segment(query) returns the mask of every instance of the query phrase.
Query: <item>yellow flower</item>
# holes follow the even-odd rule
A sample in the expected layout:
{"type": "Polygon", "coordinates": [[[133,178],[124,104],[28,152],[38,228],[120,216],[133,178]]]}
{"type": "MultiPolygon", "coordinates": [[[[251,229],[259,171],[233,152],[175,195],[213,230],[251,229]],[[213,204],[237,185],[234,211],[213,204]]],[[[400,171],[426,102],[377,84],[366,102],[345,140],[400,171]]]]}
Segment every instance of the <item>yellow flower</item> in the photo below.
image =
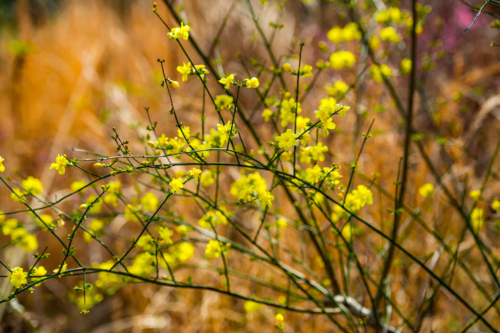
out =
{"type": "Polygon", "coordinates": [[[226,214],[226,210],[223,206],[219,209],[222,211],[211,210],[206,213],[202,218],[198,220],[198,224],[203,228],[207,229],[211,229],[213,226],[222,225],[227,225],[228,222],[226,217],[221,211],[225,212],[226,214]]]}
{"type": "MultiPolygon", "coordinates": [[[[16,239],[18,247],[19,246],[25,252],[31,252],[37,249],[39,244],[37,239],[36,236],[26,233],[20,237],[16,239]]],[[[15,238],[13,234],[12,236],[13,240],[15,238]]]]}
{"type": "Polygon", "coordinates": [[[280,115],[280,119],[282,119],[281,125],[282,127],[286,127],[289,123],[294,123],[295,121],[295,113],[300,114],[302,111],[301,106],[301,102],[297,103],[294,98],[291,98],[287,100],[283,100],[281,104],[280,115]]]}
{"type": "Polygon", "coordinates": [[[419,188],[419,194],[423,197],[427,199],[429,199],[433,198],[434,194],[434,186],[432,183],[428,183],[419,188]]]}
{"type": "Polygon", "coordinates": [[[155,211],[156,211],[157,208],[159,203],[159,200],[153,193],[149,192],[143,196],[141,200],[141,204],[144,209],[144,210],[155,211]]]}
{"type": "Polygon", "coordinates": [[[23,193],[20,189],[16,188],[14,188],[13,191],[15,193],[11,193],[11,197],[14,202],[20,202],[24,203],[25,202],[25,198],[23,193]]]}
{"type": "Polygon", "coordinates": [[[265,122],[271,121],[270,120],[274,115],[274,113],[268,108],[267,108],[262,112],[262,116],[265,122]]]}
{"type": "Polygon", "coordinates": [[[181,27],[176,28],[172,28],[170,33],[168,34],[169,38],[174,39],[183,38],[184,40],[188,40],[189,36],[190,27],[188,25],[184,26],[183,22],[181,22],[181,27]]]}
{"type": "Polygon", "coordinates": [[[20,226],[19,222],[15,219],[10,219],[1,224],[2,229],[2,233],[5,235],[10,235],[14,229],[18,228],[18,226],[20,226]]]}
{"type": "Polygon", "coordinates": [[[285,328],[284,319],[283,315],[280,313],[278,313],[275,317],[276,322],[279,329],[283,330],[285,328]]]}
{"type": "Polygon", "coordinates": [[[387,27],[383,29],[381,29],[380,34],[380,38],[384,41],[388,42],[395,43],[399,42],[401,40],[401,36],[398,35],[396,31],[393,27],[387,27]]]}
{"type": "Polygon", "coordinates": [[[410,59],[406,58],[405,58],[401,60],[400,69],[400,71],[402,75],[406,75],[410,74],[412,67],[412,62],[410,59]]]}
{"type": "Polygon", "coordinates": [[[195,179],[199,179],[202,172],[202,171],[196,168],[192,168],[189,172],[189,175],[195,179]]]}
{"type": "Polygon", "coordinates": [[[327,38],[333,43],[340,43],[344,41],[343,29],[342,28],[338,26],[334,26],[333,28],[329,30],[327,34],[327,38]]]}
{"type": "Polygon", "coordinates": [[[177,71],[182,74],[182,81],[184,82],[188,80],[188,76],[192,71],[191,65],[190,63],[186,64],[187,63],[183,62],[183,66],[179,66],[177,67],[177,71]]]}
{"type": "MultiPolygon", "coordinates": [[[[77,181],[73,181],[70,186],[72,192],[76,192],[78,191],[87,185],[88,184],[84,181],[76,180],[77,181]]],[[[87,188],[86,188],[82,190],[79,192],[81,193],[85,192],[87,188]]]]}
{"type": "Polygon", "coordinates": [[[223,144],[229,140],[233,140],[235,135],[239,132],[238,131],[235,125],[233,123],[233,126],[230,119],[225,125],[219,124],[217,126],[217,131],[219,132],[222,145],[223,144]]]}
{"type": "Polygon", "coordinates": [[[477,234],[482,228],[484,224],[483,210],[475,207],[471,214],[471,222],[472,230],[477,234]]]}
{"type": "Polygon", "coordinates": [[[266,193],[262,193],[259,197],[260,203],[261,201],[262,209],[265,210],[266,208],[270,208],[272,205],[272,201],[274,200],[274,196],[269,192],[264,192],[266,193]]]}
{"type": "Polygon", "coordinates": [[[347,25],[343,28],[342,33],[344,41],[360,40],[362,36],[361,32],[359,31],[357,23],[353,22],[347,24],[345,24],[347,25]]]}
{"type": "Polygon", "coordinates": [[[246,83],[245,86],[248,88],[255,88],[259,87],[259,80],[255,77],[254,77],[250,79],[245,79],[246,83]]]}
{"type": "Polygon", "coordinates": [[[343,237],[344,237],[346,241],[350,241],[353,233],[353,229],[351,225],[349,223],[345,225],[341,232],[343,237]]]}
{"type": "Polygon", "coordinates": [[[180,225],[175,228],[177,229],[175,229],[178,234],[182,236],[186,236],[187,234],[190,230],[190,228],[184,225],[180,225]]]}
{"type": "Polygon", "coordinates": [[[381,11],[375,16],[375,20],[379,23],[390,24],[392,20],[392,22],[399,23],[402,17],[401,12],[399,8],[392,7],[385,10],[381,11]]]}
{"type": "Polygon", "coordinates": [[[370,68],[370,74],[375,81],[378,82],[383,82],[383,76],[387,79],[391,77],[392,75],[392,71],[387,65],[383,64],[379,66],[373,64],[370,68]]]}
{"type": "Polygon", "coordinates": [[[230,85],[234,82],[234,79],[236,74],[231,74],[224,78],[220,79],[219,82],[224,85],[226,90],[229,89],[230,85]]]}
{"type": "Polygon", "coordinates": [[[307,77],[311,77],[313,76],[312,69],[313,67],[310,65],[303,65],[305,66],[300,66],[298,72],[299,70],[300,76],[307,77]]]}
{"type": "Polygon", "coordinates": [[[40,195],[43,191],[43,186],[40,180],[36,178],[29,176],[28,179],[22,181],[22,185],[25,191],[33,195],[40,195]]]}
{"type": "Polygon", "coordinates": [[[85,241],[89,243],[93,241],[95,236],[96,237],[100,237],[100,236],[104,235],[104,224],[101,220],[95,219],[90,222],[89,227],[89,231],[90,231],[92,235],[86,232],[83,234],[84,238],[84,242],[85,241]],[[94,237],[91,236],[93,235],[94,237]]]}
{"type": "Polygon", "coordinates": [[[173,242],[171,239],[172,234],[173,236],[173,231],[172,231],[167,227],[160,227],[158,230],[158,231],[160,238],[164,240],[166,244],[173,244],[173,242]]]}
{"type": "Polygon", "coordinates": [[[221,110],[224,109],[229,109],[231,104],[233,103],[233,97],[226,95],[217,95],[214,102],[215,102],[216,106],[220,108],[221,110]]]}
{"type": "Polygon", "coordinates": [[[313,161],[324,161],[325,157],[323,153],[324,152],[328,151],[328,147],[324,146],[323,143],[319,142],[318,145],[314,146],[301,147],[302,152],[300,154],[300,162],[309,164],[313,161]]]}
{"type": "Polygon", "coordinates": [[[65,155],[64,154],[62,155],[58,155],[56,158],[56,162],[51,164],[50,169],[56,169],[57,171],[60,175],[64,175],[66,166],[68,161],[65,155]]]}
{"type": "Polygon", "coordinates": [[[494,200],[491,205],[491,208],[497,212],[498,213],[500,213],[500,201],[498,200],[494,200]]]}
{"type": "MultiPolygon", "coordinates": [[[[35,267],[34,270],[35,270],[34,274],[31,275],[34,276],[39,276],[39,278],[32,278],[33,283],[34,282],[38,281],[42,279],[41,277],[45,276],[47,273],[47,271],[44,266],[38,266],[40,267],[35,267]]],[[[39,283],[34,286],[37,287],[38,287],[42,284],[40,283],[39,283]]]]}
{"type": "Polygon", "coordinates": [[[202,65],[195,65],[195,69],[197,73],[198,72],[203,79],[205,76],[205,74],[209,74],[209,72],[210,71],[206,70],[206,66],[201,64],[202,65]]]}
{"type": "Polygon", "coordinates": [[[287,228],[288,224],[285,220],[281,219],[278,219],[276,222],[277,226],[279,230],[283,230],[287,228]]]}
{"type": "Polygon", "coordinates": [[[180,85],[178,81],[175,81],[171,80],[169,81],[173,88],[179,88],[180,85]]]}
{"type": "Polygon", "coordinates": [[[221,253],[225,254],[226,256],[231,246],[230,242],[224,245],[223,243],[216,240],[210,240],[207,245],[206,249],[205,250],[205,254],[207,259],[215,259],[220,257],[221,253]]]}
{"type": "Polygon", "coordinates": [[[322,124],[323,133],[324,132],[327,136],[329,133],[329,129],[333,129],[337,126],[336,125],[331,118],[332,113],[333,113],[331,109],[325,108],[319,108],[319,109],[315,111],[316,118],[320,120],[322,124]]]}
{"type": "Polygon", "coordinates": [[[207,170],[201,174],[200,181],[200,182],[203,187],[207,187],[215,182],[215,179],[212,171],[211,170],[207,170]]]}
{"type": "Polygon", "coordinates": [[[104,201],[106,204],[110,204],[117,208],[118,204],[118,196],[120,193],[121,182],[119,181],[114,181],[116,182],[112,182],[108,183],[109,187],[108,191],[105,197],[104,196],[104,201]]]}
{"type": "Polygon", "coordinates": [[[134,206],[130,204],[128,204],[125,209],[124,217],[128,220],[134,222],[138,222],[142,214],[141,210],[137,207],[134,206]]]}
{"type": "Polygon", "coordinates": [[[327,85],[325,88],[326,91],[328,95],[335,96],[341,96],[347,93],[349,89],[349,86],[343,82],[341,81],[337,81],[332,85],[327,85]]]}
{"type": "Polygon", "coordinates": [[[471,191],[469,194],[470,197],[473,198],[474,201],[478,201],[480,199],[481,195],[481,191],[479,190],[473,190],[475,191],[471,191]]]}
{"type": "Polygon", "coordinates": [[[285,63],[283,66],[283,70],[287,72],[291,72],[290,73],[293,71],[290,64],[289,63],[285,63]]]}
{"type": "Polygon", "coordinates": [[[278,144],[279,148],[283,148],[286,151],[290,150],[292,147],[297,145],[297,141],[296,136],[289,128],[287,131],[279,136],[275,137],[278,142],[278,144]]]}
{"type": "Polygon", "coordinates": [[[16,267],[11,271],[9,275],[10,283],[13,286],[17,289],[21,287],[23,285],[27,283],[27,278],[28,272],[24,272],[22,268],[20,267],[16,267]]]}
{"type": "Polygon", "coordinates": [[[340,51],[333,53],[330,57],[330,61],[331,67],[335,70],[340,70],[344,68],[348,68],[352,66],[356,61],[354,54],[348,51],[340,51]]]}
{"type": "Polygon", "coordinates": [[[172,187],[171,192],[174,193],[178,193],[180,189],[184,187],[184,185],[182,179],[178,178],[176,179],[172,179],[172,181],[168,185],[172,187]]]}
{"type": "Polygon", "coordinates": [[[320,179],[323,173],[322,174],[322,169],[317,165],[315,165],[314,168],[307,168],[306,171],[306,175],[305,180],[310,183],[314,183],[312,184],[319,182],[320,179]]]}
{"type": "Polygon", "coordinates": [[[86,203],[88,205],[92,204],[92,206],[89,210],[89,213],[93,214],[97,214],[101,212],[102,208],[103,202],[104,201],[100,200],[94,203],[94,202],[98,197],[95,195],[91,195],[87,198],[86,203]]]}
{"type": "Polygon", "coordinates": [[[371,49],[376,50],[380,48],[381,42],[379,37],[374,35],[374,36],[371,37],[369,41],[369,45],[371,49]]]}
{"type": "Polygon", "coordinates": [[[258,303],[253,301],[246,301],[244,304],[244,308],[247,313],[253,313],[261,309],[262,308],[261,304],[258,303]]]}
{"type": "Polygon", "coordinates": [[[0,156],[0,173],[3,173],[5,170],[5,165],[4,167],[3,162],[5,159],[0,156]]]}

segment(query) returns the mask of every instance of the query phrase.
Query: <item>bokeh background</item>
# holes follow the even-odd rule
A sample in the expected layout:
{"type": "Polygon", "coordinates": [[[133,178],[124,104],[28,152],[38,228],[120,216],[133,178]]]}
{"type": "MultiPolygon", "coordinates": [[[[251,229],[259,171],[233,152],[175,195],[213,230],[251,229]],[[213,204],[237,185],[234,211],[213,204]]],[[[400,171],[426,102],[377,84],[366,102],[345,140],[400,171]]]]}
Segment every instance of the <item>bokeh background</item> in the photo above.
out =
{"type": "MultiPolygon", "coordinates": [[[[81,158],[86,155],[72,150],[76,148],[112,155],[115,147],[110,137],[114,126],[124,138],[138,143],[137,137],[144,134],[148,122],[144,107],[150,107],[151,116],[167,136],[176,136],[168,97],[160,85],[162,78],[157,59],[164,59],[168,77],[180,81],[180,74],[174,69],[186,60],[176,44],[167,38],[167,30],[152,12],[152,2],[141,0],[87,0],[83,1],[43,0],[1,0],[0,5],[0,153],[11,177],[17,181],[33,175],[43,181],[44,192],[52,196],[66,192],[71,179],[86,179],[76,170],[68,170],[67,176],[61,177],[48,167],[58,153],[81,158]]],[[[428,153],[446,177],[446,164],[438,149],[437,138],[446,138],[445,148],[453,158],[454,172],[467,189],[477,189],[485,173],[500,131],[500,48],[490,46],[490,42],[500,42],[498,30],[488,27],[495,19],[484,13],[469,31],[463,32],[475,16],[469,5],[454,0],[421,1],[432,8],[419,39],[418,59],[420,68],[428,64],[431,70],[419,71],[419,78],[428,92],[433,114],[427,114],[417,106],[415,127],[426,134],[428,153]],[[431,121],[439,128],[434,132],[431,121]]],[[[86,316],[79,315],[79,310],[67,297],[74,283],[53,279],[31,295],[20,295],[18,309],[0,304],[0,332],[168,332],[271,331],[275,316],[271,308],[252,314],[245,314],[243,301],[208,292],[130,285],[114,295],[107,297],[86,316]]],[[[399,158],[402,154],[401,120],[384,87],[369,81],[363,88],[351,92],[344,102],[355,112],[338,124],[340,130],[328,140],[330,150],[339,161],[351,161],[361,142],[360,134],[375,117],[374,138],[366,147],[360,163],[363,174],[379,173],[381,186],[392,192],[399,158]]],[[[336,46],[330,44],[326,53],[318,49],[317,42],[327,41],[326,34],[333,25],[343,26],[349,22],[347,11],[334,2],[289,0],[281,13],[276,1],[257,11],[267,36],[273,35],[273,29],[266,23],[278,19],[285,27],[277,33],[272,47],[277,54],[289,54],[295,39],[306,43],[303,55],[305,62],[314,65],[319,58],[326,60],[336,46]]],[[[216,68],[223,73],[235,73],[245,78],[242,61],[256,74],[250,63],[251,58],[271,64],[262,43],[254,37],[256,30],[244,2],[237,0],[212,57],[224,59],[216,68]]],[[[180,16],[191,23],[191,33],[207,53],[233,1],[227,0],[176,0],[176,6],[185,6],[180,16]]],[[[202,86],[192,78],[175,91],[174,102],[183,123],[196,127],[201,116],[202,86]]],[[[440,332],[448,331],[467,317],[448,294],[443,292],[421,330],[440,332]]],[[[336,72],[330,69],[323,72],[302,107],[311,118],[321,98],[326,98],[325,85],[340,79],[350,84],[355,82],[357,70],[336,72]]],[[[413,296],[419,293],[411,279],[416,273],[420,282],[426,276],[409,263],[403,265],[393,286],[395,298],[403,309],[411,306],[413,296]]],[[[417,153],[413,151],[407,204],[415,207],[423,204],[417,196],[418,187],[433,180],[417,153]]],[[[288,332],[330,331],[332,327],[325,317],[289,313],[286,323],[288,332]]],[[[457,216],[442,198],[435,202],[435,212],[426,216],[449,236],[457,233],[463,225],[456,225],[457,216]]],[[[404,245],[419,256],[432,253],[438,246],[421,228],[413,228],[404,245]]],[[[33,258],[18,248],[6,246],[7,238],[0,237],[0,257],[14,266],[32,264],[33,258]]],[[[393,219],[385,210],[390,203],[375,193],[376,202],[369,214],[385,231],[391,230],[382,222],[393,219]]],[[[460,272],[452,285],[479,307],[485,302],[460,272]]],[[[492,217],[482,234],[486,243],[500,256],[496,223],[492,217]]],[[[0,190],[0,210],[9,211],[21,208],[10,200],[9,191],[3,186],[0,190]]],[[[271,140],[272,127],[263,125],[260,108],[253,119],[265,139],[271,140]]],[[[500,197],[498,179],[495,175],[483,195],[486,199],[500,197]]],[[[471,269],[481,278],[485,270],[478,254],[471,251],[471,269]]],[[[183,276],[192,275],[198,280],[217,279],[217,274],[190,271],[186,268],[178,273],[183,276]]],[[[257,95],[245,90],[239,98],[250,111],[257,102],[257,95]]],[[[162,1],[158,0],[158,11],[169,25],[177,26],[162,1]]],[[[387,63],[398,63],[395,46],[386,46],[387,63]]],[[[213,108],[207,108],[207,124],[213,126],[218,122],[213,108]]],[[[11,289],[5,278],[0,283],[0,296],[5,297],[11,289]]],[[[88,260],[101,260],[95,247],[89,246],[88,260]]],[[[364,241],[382,244],[366,231],[360,231],[364,241]]],[[[404,9],[409,9],[409,1],[386,1],[404,9]]],[[[218,95],[224,93],[212,78],[209,84],[218,95]]],[[[186,47],[196,63],[201,62],[190,45],[186,47]]],[[[266,271],[254,270],[261,278],[270,278],[266,271]]],[[[242,291],[255,292],[248,285],[242,284],[242,291]]],[[[401,86],[407,87],[406,78],[397,78],[401,86]]],[[[191,213],[178,203],[188,219],[191,213]]],[[[481,1],[469,0],[472,6],[481,5],[481,1]]],[[[357,50],[357,45],[347,45],[347,49],[357,50]]],[[[464,246],[474,246],[469,238],[464,246]]],[[[494,214],[485,206],[488,217],[494,214]]],[[[63,236],[70,230],[58,230],[63,236]]],[[[402,98],[406,98],[406,91],[401,89],[402,98]]]]}

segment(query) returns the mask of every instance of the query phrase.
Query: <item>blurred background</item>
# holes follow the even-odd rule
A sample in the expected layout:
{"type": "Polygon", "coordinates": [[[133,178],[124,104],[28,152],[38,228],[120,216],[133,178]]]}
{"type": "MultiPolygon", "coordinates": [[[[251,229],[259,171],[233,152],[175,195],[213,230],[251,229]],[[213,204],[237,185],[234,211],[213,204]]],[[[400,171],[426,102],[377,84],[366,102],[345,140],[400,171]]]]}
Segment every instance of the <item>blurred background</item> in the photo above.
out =
{"type": "MultiPolygon", "coordinates": [[[[110,139],[115,126],[123,138],[137,142],[149,121],[143,107],[149,107],[153,121],[159,121],[159,132],[171,137],[176,135],[168,97],[160,85],[163,79],[157,59],[164,59],[167,76],[180,82],[182,78],[175,68],[186,60],[176,43],[168,39],[166,29],[152,11],[153,2],[147,0],[1,0],[0,5],[0,156],[5,157],[6,174],[19,181],[31,176],[41,179],[45,193],[55,196],[66,191],[72,179],[87,179],[71,168],[63,178],[48,167],[59,153],[82,159],[86,154],[72,151],[77,148],[112,156],[116,144],[110,139]]],[[[426,144],[429,153],[444,175],[447,170],[437,147],[442,143],[453,159],[453,169],[470,189],[477,189],[485,173],[500,131],[500,48],[490,46],[490,42],[500,42],[499,30],[489,28],[496,18],[482,14],[471,29],[463,32],[476,15],[469,5],[457,0],[430,1],[418,1],[433,8],[419,37],[418,55],[419,77],[428,94],[433,114],[429,115],[418,108],[414,125],[430,139],[426,144]]],[[[0,330],[4,332],[168,332],[271,331],[274,315],[268,308],[258,313],[245,313],[243,301],[208,292],[130,285],[113,295],[109,295],[86,316],[80,316],[78,307],[69,301],[67,295],[75,283],[52,279],[33,294],[21,295],[16,306],[0,305],[0,330]]],[[[384,87],[370,82],[349,93],[344,102],[355,112],[338,123],[338,129],[329,142],[330,151],[342,161],[350,162],[361,141],[359,135],[375,117],[374,140],[365,148],[360,169],[365,175],[380,174],[380,185],[392,191],[402,146],[401,121],[384,87]]],[[[211,60],[222,58],[215,65],[220,74],[237,73],[240,79],[247,77],[241,63],[246,64],[254,76],[258,70],[251,67],[251,57],[270,67],[270,62],[243,0],[185,0],[174,2],[182,18],[190,23],[192,35],[207,54],[212,49],[211,60]],[[230,9],[220,44],[212,48],[213,41],[230,9]]],[[[337,47],[329,42],[326,53],[317,46],[320,41],[328,42],[327,33],[334,25],[344,26],[350,21],[345,8],[334,1],[269,1],[264,9],[257,0],[253,2],[266,35],[271,36],[275,30],[267,23],[278,19],[285,26],[275,34],[273,49],[277,54],[298,54],[293,40],[306,43],[303,54],[306,63],[313,65],[320,59],[326,60],[337,47]]],[[[196,127],[201,115],[203,88],[197,80],[191,79],[173,93],[176,110],[184,123],[196,127]]],[[[326,97],[324,86],[338,80],[353,84],[358,70],[334,71],[330,69],[320,75],[303,106],[305,114],[312,117],[320,99],[326,97]]],[[[460,309],[451,309],[453,302],[443,294],[422,331],[447,331],[460,309]]],[[[287,318],[287,332],[322,332],[333,329],[325,317],[291,313],[287,318]]],[[[416,195],[419,186],[433,180],[415,152],[407,205],[416,206],[423,203],[416,195]]],[[[403,309],[411,303],[412,285],[409,278],[416,269],[409,264],[401,270],[394,292],[403,309]]],[[[1,257],[13,266],[33,264],[33,257],[18,248],[5,246],[8,239],[0,237],[1,257]]],[[[406,247],[422,255],[434,250],[436,243],[417,228],[408,237],[406,247]]],[[[454,229],[452,210],[443,209],[433,216],[439,227],[453,235],[454,229]]],[[[8,189],[0,187],[0,211],[20,210],[20,205],[12,202],[8,189]]],[[[491,248],[498,250],[498,231],[495,223],[488,223],[483,237],[491,248]]],[[[262,106],[253,119],[265,139],[272,140],[272,128],[261,119],[262,106]]],[[[370,213],[383,227],[385,202],[375,194],[377,201],[370,213]]],[[[240,98],[246,109],[252,110],[258,99],[253,91],[242,91],[240,98]]],[[[382,52],[384,63],[400,65],[393,43],[382,52]]],[[[157,0],[159,13],[170,27],[178,26],[162,1],[157,0]]],[[[500,197],[498,179],[493,179],[483,197],[500,197]]],[[[462,294],[469,290],[466,283],[459,274],[453,283],[462,294]]],[[[207,109],[207,123],[211,128],[218,123],[213,107],[207,109]]],[[[369,12],[378,1],[361,1],[358,10],[369,12]]],[[[5,278],[0,283],[0,295],[3,299],[11,290],[5,278]]],[[[402,0],[384,2],[408,10],[411,2],[402,0]]],[[[192,46],[183,41],[194,62],[201,63],[192,46]]],[[[218,94],[223,94],[221,87],[209,76],[209,85],[218,94]]],[[[480,269],[480,261],[471,260],[471,269],[480,269]]],[[[343,46],[357,54],[358,45],[343,46]]],[[[208,273],[195,278],[201,280],[214,277],[208,273]]],[[[472,6],[482,5],[482,1],[468,0],[472,6]]],[[[270,75],[266,72],[261,80],[262,87],[270,75]]],[[[397,78],[405,88],[407,78],[397,78]]],[[[194,274],[187,268],[178,274],[194,274]]],[[[500,15],[494,6],[487,10],[500,15]]],[[[402,98],[406,99],[406,91],[401,89],[402,98]]],[[[122,179],[125,187],[133,185],[122,179]]],[[[70,231],[62,228],[61,236],[70,231]]],[[[242,289],[253,292],[246,284],[242,289]]]]}

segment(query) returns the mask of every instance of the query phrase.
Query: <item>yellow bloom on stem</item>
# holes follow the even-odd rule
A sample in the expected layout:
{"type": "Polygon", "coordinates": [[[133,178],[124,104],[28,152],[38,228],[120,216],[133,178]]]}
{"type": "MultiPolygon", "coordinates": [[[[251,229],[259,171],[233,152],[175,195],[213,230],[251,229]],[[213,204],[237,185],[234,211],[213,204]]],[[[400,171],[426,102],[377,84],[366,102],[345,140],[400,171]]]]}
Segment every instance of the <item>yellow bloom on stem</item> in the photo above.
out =
{"type": "Polygon", "coordinates": [[[104,223],[97,219],[95,219],[90,222],[89,227],[90,234],[86,232],[83,234],[84,238],[84,241],[90,243],[94,240],[94,236],[96,238],[101,236],[105,234],[104,227],[104,223]]]}
{"type": "Polygon", "coordinates": [[[174,88],[179,88],[180,85],[178,81],[170,80],[169,82],[172,86],[174,88]]]}
{"type": "Polygon", "coordinates": [[[428,183],[419,188],[419,194],[423,197],[427,199],[429,199],[433,198],[434,194],[434,186],[432,183],[428,183]]]}
{"type": "Polygon", "coordinates": [[[188,25],[184,26],[183,22],[181,22],[181,27],[173,28],[172,28],[170,33],[168,34],[169,38],[174,39],[183,38],[184,40],[188,40],[189,36],[190,26],[188,25]]]}
{"type": "Polygon", "coordinates": [[[220,209],[222,211],[216,210],[211,210],[206,213],[202,218],[198,220],[198,224],[203,228],[208,229],[210,229],[215,226],[220,225],[227,225],[228,222],[226,217],[222,212],[226,214],[228,214],[226,210],[225,206],[221,206],[220,209]]]}
{"type": "Polygon", "coordinates": [[[207,259],[214,259],[219,258],[221,254],[227,255],[228,251],[231,246],[230,242],[224,245],[223,243],[216,240],[210,240],[207,245],[206,249],[205,250],[205,254],[207,259]]]}
{"type": "MultiPolygon", "coordinates": [[[[31,275],[34,276],[39,276],[39,278],[32,278],[32,281],[35,282],[41,280],[41,277],[46,275],[47,273],[47,271],[44,266],[38,266],[40,267],[35,267],[34,270],[35,270],[34,274],[31,275]]],[[[34,286],[37,287],[38,287],[42,284],[40,283],[39,283],[34,286]]]]}
{"type": "Polygon", "coordinates": [[[195,179],[199,179],[202,172],[202,171],[196,168],[192,168],[189,172],[189,175],[195,179]]]}
{"type": "Polygon", "coordinates": [[[297,141],[296,136],[291,130],[292,129],[288,129],[287,131],[279,136],[275,137],[278,142],[278,143],[279,148],[283,148],[286,151],[290,150],[292,147],[297,145],[297,141]]]}
{"type": "Polygon", "coordinates": [[[201,174],[200,181],[201,185],[205,187],[207,187],[215,182],[215,178],[213,173],[211,170],[207,170],[201,174]]]}
{"type": "Polygon", "coordinates": [[[470,197],[473,198],[474,201],[478,201],[480,199],[481,195],[481,191],[479,190],[473,190],[475,191],[471,191],[469,194],[470,197]]]}
{"type": "Polygon", "coordinates": [[[369,41],[369,46],[372,48],[370,49],[376,50],[380,48],[380,46],[381,42],[379,37],[374,35],[374,36],[371,37],[369,41]]]}
{"type": "Polygon", "coordinates": [[[171,239],[172,234],[173,236],[173,231],[171,230],[167,227],[160,227],[158,230],[158,231],[160,238],[164,240],[166,244],[173,244],[173,242],[171,239]]]}
{"type": "Polygon", "coordinates": [[[180,189],[184,187],[184,185],[182,179],[178,178],[176,179],[172,179],[172,181],[168,184],[173,188],[171,189],[172,193],[178,193],[180,189]]]}
{"type": "Polygon", "coordinates": [[[177,67],[177,71],[182,74],[182,81],[184,82],[188,80],[188,76],[192,71],[191,65],[190,63],[186,64],[187,63],[183,62],[183,66],[179,66],[177,67]]]}
{"type": "Polygon", "coordinates": [[[246,301],[244,304],[244,308],[247,313],[253,313],[261,309],[262,307],[262,305],[256,302],[252,301],[246,301]]]}
{"type": "Polygon", "coordinates": [[[313,76],[312,69],[313,67],[310,65],[303,65],[305,66],[300,66],[298,72],[299,70],[300,76],[307,77],[311,77],[313,76]]]}
{"type": "Polygon", "coordinates": [[[283,330],[285,326],[284,322],[284,318],[282,314],[280,313],[278,313],[275,317],[276,322],[279,329],[283,330]]]}
{"type": "Polygon", "coordinates": [[[322,169],[317,165],[316,165],[312,168],[307,168],[306,171],[306,175],[305,180],[310,183],[314,183],[312,184],[319,182],[320,179],[323,173],[322,174],[322,169]]]}
{"type": "Polygon", "coordinates": [[[498,200],[494,200],[491,205],[491,208],[497,212],[495,213],[500,213],[500,201],[498,200]]]}
{"type": "MultiPolygon", "coordinates": [[[[36,236],[29,234],[27,232],[18,238],[16,238],[16,242],[19,247],[25,252],[31,252],[37,249],[39,245],[36,236]]],[[[14,240],[15,236],[13,233],[12,237],[14,240]]]]}
{"type": "Polygon", "coordinates": [[[259,199],[262,205],[262,207],[265,211],[266,208],[270,208],[272,205],[272,201],[273,201],[275,197],[269,192],[264,192],[266,193],[262,193],[259,197],[259,199]]]}
{"type": "Polygon", "coordinates": [[[281,125],[282,127],[286,127],[289,123],[294,123],[295,121],[295,113],[300,114],[302,111],[301,106],[301,102],[297,103],[294,98],[291,98],[287,100],[283,100],[281,104],[280,115],[280,119],[282,119],[281,125]]]}
{"type": "Polygon", "coordinates": [[[333,43],[340,43],[344,41],[343,29],[342,28],[338,26],[334,26],[333,28],[329,30],[327,34],[327,38],[333,43]]]}
{"type": "Polygon", "coordinates": [[[387,79],[391,77],[392,75],[392,71],[387,65],[383,64],[379,66],[373,64],[370,68],[370,74],[375,81],[378,82],[384,82],[383,78],[385,77],[387,79]]]}
{"type": "Polygon", "coordinates": [[[405,58],[401,60],[400,69],[400,73],[403,75],[407,75],[411,73],[412,66],[412,62],[410,59],[406,58],[405,58]]]}
{"type": "Polygon", "coordinates": [[[484,224],[483,210],[475,207],[471,214],[471,226],[473,231],[477,234],[482,228],[484,224]]]}
{"type": "Polygon", "coordinates": [[[28,179],[22,181],[22,185],[25,191],[31,194],[36,195],[40,195],[43,191],[43,186],[40,180],[29,175],[28,179]]]}
{"type": "Polygon", "coordinates": [[[315,111],[316,118],[320,120],[322,125],[322,129],[327,136],[329,133],[329,129],[333,129],[337,126],[336,125],[331,118],[331,110],[327,108],[319,108],[319,109],[315,111]]]}
{"type": "Polygon", "coordinates": [[[348,85],[341,81],[337,81],[332,85],[330,84],[325,86],[325,89],[328,95],[335,96],[341,96],[347,93],[349,89],[348,85]]]}
{"type": "Polygon", "coordinates": [[[330,57],[330,61],[331,67],[335,70],[340,70],[342,69],[351,67],[356,61],[354,54],[348,51],[340,51],[333,53],[330,57]]]}
{"type": "Polygon", "coordinates": [[[342,230],[342,235],[346,241],[350,241],[353,233],[353,229],[351,225],[352,224],[346,224],[342,230]]]}
{"type": "Polygon", "coordinates": [[[79,190],[86,186],[88,184],[84,181],[76,180],[77,181],[73,181],[70,186],[72,192],[76,192],[79,191],[81,193],[85,192],[87,188],[84,189],[80,191],[79,190]]]}
{"type": "Polygon", "coordinates": [[[293,71],[290,64],[289,63],[285,63],[283,66],[283,70],[290,73],[293,71]]]}
{"type": "Polygon", "coordinates": [[[25,198],[23,192],[18,188],[14,188],[13,191],[13,193],[11,193],[11,197],[14,202],[20,202],[24,203],[25,202],[25,198]]]}
{"type": "Polygon", "coordinates": [[[229,89],[229,88],[234,81],[235,77],[236,74],[231,74],[224,78],[220,79],[219,82],[224,85],[225,85],[225,90],[229,89]]]}
{"type": "Polygon", "coordinates": [[[262,116],[265,122],[269,122],[272,117],[273,117],[274,113],[268,108],[267,108],[262,112],[262,116]]]}
{"type": "Polygon", "coordinates": [[[217,95],[214,102],[215,102],[216,106],[220,108],[221,110],[224,109],[229,109],[234,100],[233,97],[226,95],[217,95]]]}
{"type": "Polygon", "coordinates": [[[4,167],[3,162],[5,159],[0,156],[0,173],[3,173],[5,170],[5,165],[4,167]]]}
{"type": "Polygon", "coordinates": [[[250,79],[245,79],[246,83],[245,86],[248,88],[255,88],[259,87],[259,80],[255,77],[254,77],[250,79]]]}
{"type": "Polygon", "coordinates": [[[23,285],[27,283],[27,278],[28,272],[24,272],[22,268],[20,267],[16,267],[11,271],[9,275],[10,283],[13,286],[17,289],[21,287],[23,285]]]}
{"type": "Polygon", "coordinates": [[[380,30],[380,38],[384,41],[388,42],[395,43],[399,42],[401,39],[401,37],[396,31],[393,27],[387,27],[380,30]]]}
{"type": "Polygon", "coordinates": [[[153,194],[154,193],[148,192],[141,198],[141,204],[144,209],[144,210],[155,211],[156,211],[157,208],[159,203],[159,199],[153,194]]]}
{"type": "Polygon", "coordinates": [[[58,155],[56,158],[56,162],[51,164],[50,169],[56,169],[57,171],[60,175],[64,175],[66,166],[68,161],[65,155],[64,154],[62,155],[58,155]]]}

